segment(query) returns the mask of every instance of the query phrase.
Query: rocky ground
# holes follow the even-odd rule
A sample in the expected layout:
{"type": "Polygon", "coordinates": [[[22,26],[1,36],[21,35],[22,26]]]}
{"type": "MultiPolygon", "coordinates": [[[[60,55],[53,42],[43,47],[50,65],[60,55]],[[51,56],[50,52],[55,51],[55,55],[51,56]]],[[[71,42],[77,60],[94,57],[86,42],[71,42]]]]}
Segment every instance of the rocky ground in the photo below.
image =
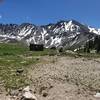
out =
{"type": "MultiPolygon", "coordinates": [[[[51,57],[46,56],[44,57],[40,57],[40,63],[36,64],[31,66],[31,69],[29,69],[29,73],[28,76],[31,81],[30,85],[31,89],[37,98],[37,100],[99,100],[100,98],[95,98],[94,95],[98,92],[100,91],[100,58],[95,58],[71,57],[63,57],[57,56],[51,57]]],[[[0,92],[0,100],[11,100],[7,98],[6,98],[5,94],[7,94],[8,93],[1,91],[5,89],[2,89],[0,92]]],[[[19,99],[14,99],[17,100],[19,99]]]]}

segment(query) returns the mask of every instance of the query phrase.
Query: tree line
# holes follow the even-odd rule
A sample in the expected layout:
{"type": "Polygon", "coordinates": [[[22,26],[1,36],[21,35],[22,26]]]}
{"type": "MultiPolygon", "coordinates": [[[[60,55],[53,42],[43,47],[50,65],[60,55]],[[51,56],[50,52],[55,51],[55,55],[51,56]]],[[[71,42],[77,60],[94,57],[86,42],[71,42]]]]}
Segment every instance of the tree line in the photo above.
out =
{"type": "Polygon", "coordinates": [[[99,53],[100,51],[100,36],[96,36],[95,38],[90,40],[87,42],[86,43],[84,47],[84,52],[86,52],[90,53],[91,50],[96,50],[96,53],[99,53]]]}

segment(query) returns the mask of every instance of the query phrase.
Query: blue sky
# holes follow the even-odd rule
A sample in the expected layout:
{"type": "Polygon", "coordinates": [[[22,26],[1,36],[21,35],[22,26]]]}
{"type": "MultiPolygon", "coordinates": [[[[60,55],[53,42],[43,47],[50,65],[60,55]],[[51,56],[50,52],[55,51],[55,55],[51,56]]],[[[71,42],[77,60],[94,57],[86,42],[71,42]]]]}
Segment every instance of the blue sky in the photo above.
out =
{"type": "Polygon", "coordinates": [[[60,20],[65,20],[74,19],[85,24],[95,27],[100,27],[100,0],[4,0],[4,2],[0,4],[0,23],[15,23],[20,24],[24,22],[29,22],[38,25],[46,24],[50,23],[54,23],[60,20]]]}

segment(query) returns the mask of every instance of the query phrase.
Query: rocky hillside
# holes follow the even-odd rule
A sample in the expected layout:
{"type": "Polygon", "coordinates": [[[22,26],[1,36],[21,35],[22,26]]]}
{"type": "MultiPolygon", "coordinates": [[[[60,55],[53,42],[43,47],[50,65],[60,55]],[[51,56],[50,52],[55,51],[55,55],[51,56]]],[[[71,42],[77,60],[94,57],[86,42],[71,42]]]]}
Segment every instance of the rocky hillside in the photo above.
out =
{"type": "Polygon", "coordinates": [[[0,24],[0,42],[23,42],[27,44],[28,46],[30,42],[32,42],[38,44],[44,44],[44,45],[46,48],[55,47],[53,46],[58,47],[63,47],[61,46],[68,48],[72,47],[76,48],[83,45],[88,41],[91,39],[93,39],[95,36],[100,35],[100,30],[98,29],[92,28],[88,26],[82,24],[74,20],[70,20],[68,21],[60,21],[55,24],[51,24],[42,26],[38,26],[28,23],[24,23],[20,25],[14,24],[0,24]]]}

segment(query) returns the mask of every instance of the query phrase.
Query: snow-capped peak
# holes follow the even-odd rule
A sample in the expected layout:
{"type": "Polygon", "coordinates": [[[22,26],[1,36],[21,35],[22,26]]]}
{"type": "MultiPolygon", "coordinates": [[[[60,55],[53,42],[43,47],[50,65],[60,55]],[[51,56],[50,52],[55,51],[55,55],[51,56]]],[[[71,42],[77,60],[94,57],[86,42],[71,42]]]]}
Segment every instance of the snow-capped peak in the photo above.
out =
{"type": "Polygon", "coordinates": [[[100,36],[100,29],[98,29],[99,34],[100,36]]]}
{"type": "Polygon", "coordinates": [[[71,31],[72,32],[80,30],[80,27],[78,25],[74,24],[72,20],[71,20],[66,24],[65,22],[65,29],[71,31]]]}
{"type": "Polygon", "coordinates": [[[93,28],[89,26],[88,25],[89,31],[89,32],[94,33],[98,35],[100,35],[100,29],[93,28]]]}
{"type": "Polygon", "coordinates": [[[60,21],[55,24],[53,24],[38,26],[32,24],[26,23],[24,23],[20,25],[10,25],[12,24],[6,25],[0,24],[0,42],[6,42],[10,41],[8,42],[14,41],[14,42],[16,41],[25,42],[28,46],[32,40],[36,44],[44,44],[45,47],[49,48],[53,46],[58,47],[65,46],[63,47],[69,48],[73,46],[76,47],[83,45],[84,45],[84,43],[97,35],[100,35],[100,29],[97,29],[89,27],[78,22],[74,20],[70,20],[68,21],[60,21]]]}

